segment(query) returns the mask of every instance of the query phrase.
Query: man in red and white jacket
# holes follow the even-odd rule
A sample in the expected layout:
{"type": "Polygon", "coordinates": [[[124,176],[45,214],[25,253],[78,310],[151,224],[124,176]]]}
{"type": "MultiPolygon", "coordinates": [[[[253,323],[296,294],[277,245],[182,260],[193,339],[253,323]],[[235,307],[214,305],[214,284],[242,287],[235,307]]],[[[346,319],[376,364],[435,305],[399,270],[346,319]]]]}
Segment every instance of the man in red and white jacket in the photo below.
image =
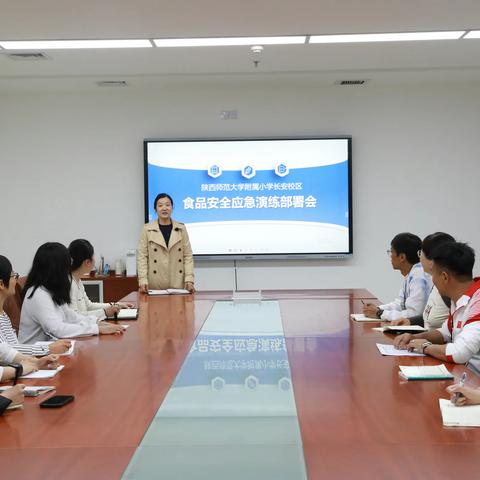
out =
{"type": "Polygon", "coordinates": [[[455,242],[450,242],[441,245],[432,252],[433,265],[432,274],[432,280],[441,295],[448,297],[452,300],[451,309],[449,317],[439,329],[417,334],[404,334],[397,337],[394,342],[396,348],[424,353],[444,361],[462,364],[467,362],[475,371],[480,372],[480,278],[472,278],[473,267],[475,260],[474,250],[466,244],[455,242]]]}

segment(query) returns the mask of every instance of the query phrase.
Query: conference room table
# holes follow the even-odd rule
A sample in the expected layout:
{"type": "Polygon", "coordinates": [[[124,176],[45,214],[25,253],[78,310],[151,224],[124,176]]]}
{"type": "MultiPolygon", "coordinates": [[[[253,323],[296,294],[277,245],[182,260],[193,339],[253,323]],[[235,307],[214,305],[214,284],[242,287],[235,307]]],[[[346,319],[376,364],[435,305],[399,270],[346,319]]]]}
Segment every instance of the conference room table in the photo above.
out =
{"type": "MultiPolygon", "coordinates": [[[[455,479],[478,478],[480,470],[480,428],[443,427],[438,400],[449,397],[444,389],[453,381],[406,381],[399,377],[399,365],[434,365],[442,362],[430,357],[388,357],[380,355],[375,343],[392,343],[394,336],[372,330],[379,322],[360,323],[351,320],[350,314],[361,312],[362,301],[379,302],[365,289],[335,289],[329,290],[261,291],[264,301],[276,300],[279,306],[292,382],[307,478],[313,480],[324,478],[455,479]]],[[[134,292],[124,299],[139,304],[138,320],[118,322],[129,326],[123,335],[78,338],[73,356],[60,358],[66,368],[50,380],[24,380],[26,385],[54,385],[58,394],[74,394],[75,401],[59,409],[42,409],[37,405],[49,395],[26,399],[23,409],[6,412],[0,419],[0,464],[1,479],[120,479],[125,471],[172,385],[195,339],[216,302],[232,300],[232,292],[219,291],[154,297],[134,292]]],[[[466,369],[463,365],[446,364],[457,380],[466,369]]],[[[479,378],[469,371],[469,386],[480,386],[479,378]]],[[[156,478],[165,478],[160,467],[156,478]]]]}

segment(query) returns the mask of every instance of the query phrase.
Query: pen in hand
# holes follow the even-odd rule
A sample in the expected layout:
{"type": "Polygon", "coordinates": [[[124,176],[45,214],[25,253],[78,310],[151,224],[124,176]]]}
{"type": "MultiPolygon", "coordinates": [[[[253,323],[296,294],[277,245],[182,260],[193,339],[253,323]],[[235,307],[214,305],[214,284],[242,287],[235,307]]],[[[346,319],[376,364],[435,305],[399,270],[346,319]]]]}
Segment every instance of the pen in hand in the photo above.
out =
{"type": "MultiPolygon", "coordinates": [[[[452,399],[452,402],[455,406],[462,395],[463,396],[464,395],[460,392],[455,392],[452,399]]],[[[460,379],[459,384],[462,388],[464,385],[467,377],[467,373],[465,372],[464,371],[460,379]]]]}

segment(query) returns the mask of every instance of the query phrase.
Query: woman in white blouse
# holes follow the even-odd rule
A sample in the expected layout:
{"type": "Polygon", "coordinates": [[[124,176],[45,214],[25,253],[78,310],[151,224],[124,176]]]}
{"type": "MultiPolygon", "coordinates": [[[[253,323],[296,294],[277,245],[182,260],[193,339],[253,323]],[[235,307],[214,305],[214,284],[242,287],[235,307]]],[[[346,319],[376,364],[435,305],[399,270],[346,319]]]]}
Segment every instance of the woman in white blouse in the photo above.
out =
{"type": "Polygon", "coordinates": [[[69,308],[71,281],[70,273],[71,265],[71,259],[67,248],[60,243],[50,242],[40,246],[36,253],[24,290],[24,299],[21,312],[19,334],[19,340],[23,343],[30,343],[60,338],[70,338],[80,336],[103,334],[123,334],[124,328],[120,325],[116,325],[106,322],[97,322],[97,317],[82,315],[69,308]]]}
{"type": "Polygon", "coordinates": [[[88,297],[81,279],[85,275],[89,273],[95,268],[94,249],[92,245],[88,240],[82,239],[78,239],[71,242],[68,249],[72,260],[71,270],[72,280],[70,293],[71,299],[70,307],[77,312],[86,315],[94,315],[97,319],[102,320],[108,317],[114,317],[117,312],[122,308],[132,307],[134,305],[123,303],[104,303],[92,302],[88,297]]]}

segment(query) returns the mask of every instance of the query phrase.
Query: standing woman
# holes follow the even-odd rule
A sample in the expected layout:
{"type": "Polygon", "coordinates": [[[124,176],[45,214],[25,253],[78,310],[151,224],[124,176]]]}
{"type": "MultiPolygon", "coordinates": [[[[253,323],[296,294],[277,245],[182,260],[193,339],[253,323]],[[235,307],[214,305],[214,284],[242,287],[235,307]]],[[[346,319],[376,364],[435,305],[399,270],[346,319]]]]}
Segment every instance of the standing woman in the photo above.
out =
{"type": "Polygon", "coordinates": [[[147,293],[149,289],[165,289],[170,288],[185,289],[194,293],[194,268],[192,251],[186,227],[183,223],[177,222],[171,218],[173,207],[173,200],[167,193],[160,193],[155,197],[154,207],[158,215],[158,219],[145,225],[142,230],[138,247],[138,278],[140,291],[147,293]]]}

